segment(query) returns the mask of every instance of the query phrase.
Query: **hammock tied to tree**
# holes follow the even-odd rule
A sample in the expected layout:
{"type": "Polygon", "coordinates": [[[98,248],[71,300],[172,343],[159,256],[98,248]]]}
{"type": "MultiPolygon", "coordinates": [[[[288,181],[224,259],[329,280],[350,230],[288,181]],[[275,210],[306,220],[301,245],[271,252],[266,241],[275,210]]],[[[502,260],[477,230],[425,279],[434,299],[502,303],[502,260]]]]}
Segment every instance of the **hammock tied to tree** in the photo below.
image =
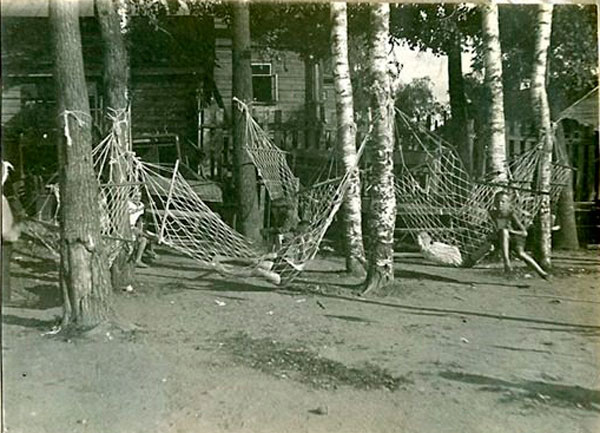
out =
{"type": "MultiPolygon", "coordinates": [[[[437,247],[441,253],[436,260],[455,265],[473,265],[480,257],[479,252],[484,249],[494,229],[488,213],[492,206],[494,194],[502,188],[513,193],[513,202],[525,226],[529,226],[540,209],[544,192],[540,191],[538,174],[542,151],[537,147],[522,153],[507,163],[509,182],[505,185],[493,182],[493,173],[480,181],[474,181],[465,170],[457,153],[451,145],[424,128],[414,124],[407,115],[398,110],[396,118],[399,124],[396,129],[398,144],[400,148],[401,162],[395,184],[398,214],[405,228],[419,243],[423,251],[431,257],[437,247]],[[424,156],[424,160],[418,165],[409,168],[404,156],[414,150],[424,156]]],[[[552,200],[556,200],[568,177],[568,167],[553,164],[551,189],[548,193],[552,200]]]]}
{"type": "MultiPolygon", "coordinates": [[[[139,201],[143,197],[153,223],[150,230],[159,242],[225,274],[261,275],[278,284],[289,284],[301,272],[308,261],[313,259],[326,232],[340,207],[349,183],[351,172],[316,184],[299,194],[299,181],[293,174],[287,163],[284,152],[276,147],[265,132],[251,116],[247,106],[238,101],[238,106],[246,115],[246,148],[271,198],[280,199],[300,204],[306,227],[286,242],[275,253],[267,253],[227,225],[220,216],[209,208],[190,184],[182,175],[177,161],[174,167],[167,167],[143,161],[131,152],[123,150],[111,134],[94,151],[94,159],[99,178],[107,180],[102,189],[103,235],[119,240],[124,240],[122,226],[129,201],[139,201]],[[250,263],[239,272],[222,262],[228,260],[250,263]],[[116,182],[115,170],[125,182],[116,182]],[[128,174],[122,177],[123,169],[128,174]]],[[[366,142],[366,137],[358,152],[360,157],[366,142]]]]}

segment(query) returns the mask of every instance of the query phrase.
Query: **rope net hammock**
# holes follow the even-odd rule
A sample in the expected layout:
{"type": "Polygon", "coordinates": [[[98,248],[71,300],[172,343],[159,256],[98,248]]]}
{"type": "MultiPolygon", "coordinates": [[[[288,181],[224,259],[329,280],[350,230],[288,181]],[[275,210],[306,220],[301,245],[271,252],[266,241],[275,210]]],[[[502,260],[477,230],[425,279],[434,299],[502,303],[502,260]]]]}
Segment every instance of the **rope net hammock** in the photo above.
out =
{"type": "MultiPolygon", "coordinates": [[[[120,143],[122,122],[113,120],[113,129],[93,150],[92,155],[99,188],[99,209],[101,230],[105,251],[110,266],[123,248],[132,251],[135,237],[132,227],[144,208],[149,216],[150,223],[145,232],[160,243],[188,256],[202,264],[225,275],[263,277],[275,284],[284,285],[291,283],[317,253],[321,242],[340,207],[351,178],[352,170],[343,175],[326,179],[300,191],[300,183],[287,164],[285,153],[274,145],[267,134],[252,118],[247,106],[238,101],[239,109],[247,114],[246,148],[272,200],[283,200],[295,206],[303,221],[303,227],[283,242],[278,251],[268,252],[254,244],[225,223],[222,218],[205,203],[179,170],[179,161],[172,167],[149,163],[142,160],[120,143]]],[[[359,158],[366,143],[366,137],[359,150],[359,158]]],[[[57,203],[60,207],[60,198],[56,189],[57,203]]],[[[58,245],[51,245],[53,251],[58,251],[58,245]]],[[[59,240],[53,237],[52,244],[59,240]]]]}
{"type": "MultiPolygon", "coordinates": [[[[395,184],[398,215],[406,231],[415,239],[426,255],[435,256],[435,247],[439,250],[438,257],[429,257],[435,260],[454,265],[473,265],[479,258],[479,251],[486,246],[493,229],[488,213],[493,204],[493,196],[499,189],[508,189],[513,192],[513,203],[526,227],[532,223],[542,204],[542,198],[537,175],[542,153],[539,149],[535,148],[520,154],[507,163],[508,185],[495,184],[491,173],[480,181],[474,181],[465,170],[457,153],[451,145],[424,128],[414,124],[403,112],[397,111],[397,121],[401,124],[396,128],[397,138],[400,148],[401,162],[395,184]],[[415,150],[422,155],[422,161],[415,166],[409,167],[403,155],[411,150],[415,150]]],[[[551,188],[548,193],[554,202],[567,181],[569,168],[553,163],[551,188]]]]}
{"type": "MultiPolygon", "coordinates": [[[[237,276],[260,276],[276,284],[285,285],[291,283],[304,268],[305,264],[317,254],[320,244],[341,205],[350,180],[352,171],[316,184],[299,192],[299,180],[293,174],[286,161],[285,153],[274,145],[267,134],[252,118],[247,106],[238,101],[239,109],[246,114],[246,148],[272,200],[283,200],[294,206],[303,219],[304,226],[283,242],[280,248],[273,252],[266,252],[259,246],[254,244],[225,223],[219,215],[209,208],[179,170],[179,161],[173,168],[147,163],[130,152],[124,151],[112,133],[94,149],[94,160],[99,179],[106,181],[102,185],[102,230],[104,236],[115,240],[114,249],[118,251],[119,242],[130,240],[124,227],[132,203],[145,202],[152,221],[151,235],[163,244],[223,274],[237,276]]],[[[366,142],[366,138],[361,145],[360,154],[366,142]]]]}

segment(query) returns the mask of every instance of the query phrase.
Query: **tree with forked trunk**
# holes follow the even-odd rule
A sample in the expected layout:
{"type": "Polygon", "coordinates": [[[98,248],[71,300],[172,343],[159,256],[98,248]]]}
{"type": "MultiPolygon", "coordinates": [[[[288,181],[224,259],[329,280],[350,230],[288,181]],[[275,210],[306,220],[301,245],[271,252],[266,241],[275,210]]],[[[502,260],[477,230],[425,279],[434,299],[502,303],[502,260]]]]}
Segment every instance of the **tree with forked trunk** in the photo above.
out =
{"type": "Polygon", "coordinates": [[[373,128],[372,141],[369,147],[369,160],[371,164],[371,178],[369,220],[370,250],[367,276],[364,293],[376,290],[393,282],[394,278],[393,259],[393,248],[396,211],[396,203],[394,187],[393,161],[394,139],[394,101],[392,97],[393,91],[388,62],[388,55],[391,51],[389,32],[389,4],[379,3],[371,6],[370,19],[371,32],[369,43],[370,53],[369,66],[372,79],[371,90],[371,108],[373,116],[373,128]]]}
{"type": "Polygon", "coordinates": [[[362,228],[361,188],[357,164],[356,141],[356,126],[354,118],[353,92],[348,57],[348,40],[347,7],[346,3],[334,1],[331,5],[332,35],[332,58],[336,100],[338,153],[341,157],[346,171],[353,172],[343,204],[343,209],[346,250],[346,268],[349,273],[364,275],[365,256],[363,243],[362,228]]]}
{"type": "Polygon", "coordinates": [[[60,282],[64,300],[63,329],[69,327],[81,329],[91,328],[108,319],[111,311],[111,285],[100,232],[100,223],[98,203],[98,184],[93,170],[92,155],[91,119],[82,56],[78,5],[77,1],[50,0],[49,15],[55,54],[55,76],[57,92],[59,130],[64,132],[59,144],[61,211],[60,219],[61,249],[60,282]]]}

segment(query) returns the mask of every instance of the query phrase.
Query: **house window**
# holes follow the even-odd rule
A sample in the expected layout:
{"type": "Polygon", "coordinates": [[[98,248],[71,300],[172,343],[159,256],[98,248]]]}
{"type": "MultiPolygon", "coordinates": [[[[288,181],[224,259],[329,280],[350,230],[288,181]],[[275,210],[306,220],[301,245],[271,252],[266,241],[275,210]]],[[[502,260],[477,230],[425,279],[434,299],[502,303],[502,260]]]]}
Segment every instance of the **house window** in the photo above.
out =
{"type": "Polygon", "coordinates": [[[272,73],[272,67],[271,63],[252,63],[252,74],[253,96],[254,101],[260,103],[271,104],[277,101],[278,88],[277,87],[277,75],[272,73]]]}

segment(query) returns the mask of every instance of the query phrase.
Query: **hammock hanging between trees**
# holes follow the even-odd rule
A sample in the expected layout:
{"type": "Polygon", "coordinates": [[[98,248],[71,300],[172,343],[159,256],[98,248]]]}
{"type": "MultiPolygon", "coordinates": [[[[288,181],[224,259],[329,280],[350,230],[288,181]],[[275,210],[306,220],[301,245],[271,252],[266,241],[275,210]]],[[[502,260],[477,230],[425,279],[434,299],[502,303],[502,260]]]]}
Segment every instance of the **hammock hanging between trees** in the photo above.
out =
{"type": "MultiPolygon", "coordinates": [[[[222,273],[243,276],[255,275],[263,277],[274,283],[283,285],[291,283],[303,269],[306,263],[314,258],[325,234],[341,205],[351,177],[351,171],[338,178],[329,179],[303,191],[298,201],[298,180],[291,171],[285,159],[285,153],[272,144],[268,136],[252,118],[246,106],[238,102],[239,107],[247,115],[247,149],[270,196],[301,204],[300,214],[304,215],[305,227],[273,253],[266,253],[227,225],[220,217],[207,206],[180,173],[177,163],[173,169],[144,162],[132,153],[123,151],[115,139],[105,139],[95,150],[96,167],[100,178],[108,179],[103,190],[107,202],[103,227],[103,234],[122,240],[123,212],[127,209],[123,202],[135,200],[141,185],[154,225],[155,235],[159,242],[196,260],[222,273]],[[126,176],[121,176],[126,182],[116,182],[115,169],[121,175],[125,169],[126,176]],[[241,262],[246,264],[237,269],[223,261],[241,262]]],[[[359,159],[367,140],[366,136],[358,152],[359,159]]]]}
{"type": "MultiPolygon", "coordinates": [[[[480,258],[478,253],[486,244],[494,229],[488,214],[493,204],[493,196],[500,189],[509,189],[514,193],[513,203],[526,227],[530,225],[541,206],[542,194],[536,178],[542,154],[538,147],[522,153],[508,163],[509,183],[505,185],[494,183],[492,174],[478,182],[473,181],[463,167],[462,162],[451,145],[410,120],[407,115],[397,110],[397,121],[401,124],[395,129],[410,134],[403,140],[399,137],[401,161],[400,172],[395,181],[398,214],[407,232],[419,242],[424,253],[434,260],[456,265],[473,265],[480,258]],[[405,162],[402,147],[405,141],[412,141],[425,158],[420,166],[409,168],[405,162]],[[434,243],[448,247],[439,249],[438,258],[431,248],[434,243]]],[[[568,177],[568,167],[553,164],[550,194],[551,200],[556,200],[568,177]]]]}
{"type": "MultiPolygon", "coordinates": [[[[272,144],[268,136],[249,115],[248,107],[241,107],[248,115],[247,148],[270,195],[287,200],[298,200],[306,225],[274,253],[266,253],[226,224],[221,217],[209,208],[180,173],[177,162],[174,168],[144,162],[132,152],[124,150],[119,141],[119,130],[122,122],[113,122],[113,131],[93,149],[93,162],[99,184],[100,219],[106,254],[110,266],[123,247],[131,250],[135,239],[130,226],[131,209],[144,202],[153,222],[154,235],[160,243],[189,256],[199,262],[224,274],[261,276],[276,284],[287,285],[295,279],[308,261],[313,259],[325,234],[340,207],[351,177],[349,172],[340,177],[328,179],[298,193],[298,181],[289,168],[285,159],[285,153],[272,144]],[[222,261],[240,261],[246,264],[236,268],[222,261]]],[[[367,140],[366,136],[358,152],[359,159],[367,140]]]]}

